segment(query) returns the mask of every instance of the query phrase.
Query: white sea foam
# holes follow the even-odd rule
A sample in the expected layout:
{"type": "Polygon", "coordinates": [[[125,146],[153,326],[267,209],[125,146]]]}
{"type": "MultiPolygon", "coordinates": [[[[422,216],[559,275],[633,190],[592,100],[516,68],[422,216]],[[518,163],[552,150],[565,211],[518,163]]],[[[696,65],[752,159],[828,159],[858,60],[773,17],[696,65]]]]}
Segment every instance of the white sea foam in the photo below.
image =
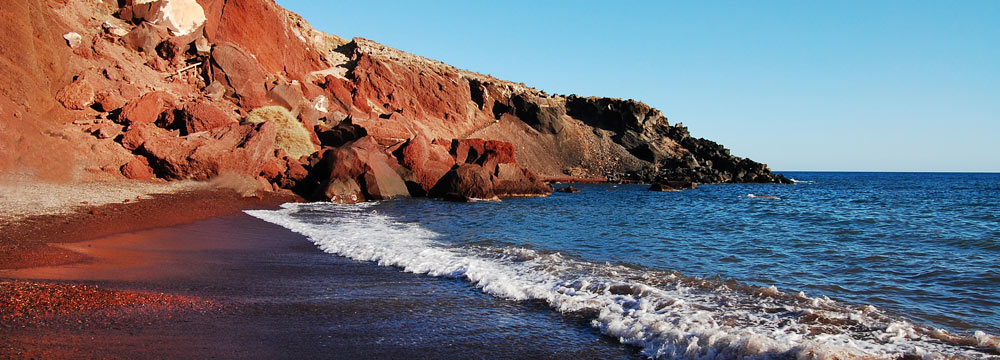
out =
{"type": "Polygon", "coordinates": [[[324,251],[357,260],[398,267],[406,271],[434,276],[466,279],[486,293],[507,299],[543,301],[562,313],[579,313],[592,317],[592,326],[624,343],[640,347],[648,357],[670,359],[764,359],[785,358],[810,359],[895,358],[903,354],[912,354],[927,359],[954,357],[984,358],[990,355],[978,350],[997,351],[997,337],[981,333],[965,339],[937,329],[927,329],[886,315],[872,306],[849,307],[826,298],[809,298],[805,294],[787,295],[773,287],[753,288],[685,276],[677,273],[639,269],[620,265],[590,263],[530,249],[483,246],[457,247],[438,241],[439,235],[416,224],[400,222],[371,210],[372,204],[344,205],[314,203],[310,204],[286,204],[281,209],[246,211],[251,215],[304,235],[324,251]]]}

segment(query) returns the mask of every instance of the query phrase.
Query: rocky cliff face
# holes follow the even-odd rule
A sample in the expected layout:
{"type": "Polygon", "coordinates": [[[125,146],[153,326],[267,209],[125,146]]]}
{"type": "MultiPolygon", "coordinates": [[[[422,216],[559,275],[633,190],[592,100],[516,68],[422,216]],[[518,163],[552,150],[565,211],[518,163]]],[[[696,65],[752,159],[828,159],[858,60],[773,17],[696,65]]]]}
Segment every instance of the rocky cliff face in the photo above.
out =
{"type": "Polygon", "coordinates": [[[290,188],[309,195],[346,202],[416,195],[474,198],[544,194],[551,190],[541,179],[597,179],[611,181],[784,182],[761,164],[731,156],[726,149],[709,140],[691,138],[684,127],[669,124],[661,112],[635,100],[553,95],[525,86],[460,69],[359,38],[347,40],[312,29],[303,19],[268,0],[181,0],[84,2],[49,0],[14,6],[3,18],[6,35],[0,67],[2,127],[20,135],[5,135],[0,165],[7,171],[62,164],[67,175],[77,180],[104,177],[210,178],[228,170],[255,177],[263,188],[290,188]],[[309,131],[309,143],[295,148],[317,149],[314,154],[295,158],[285,153],[287,135],[281,123],[254,125],[245,120],[251,111],[268,106],[282,106],[309,131]],[[48,156],[37,144],[56,142],[73,161],[31,160],[48,156]]]}

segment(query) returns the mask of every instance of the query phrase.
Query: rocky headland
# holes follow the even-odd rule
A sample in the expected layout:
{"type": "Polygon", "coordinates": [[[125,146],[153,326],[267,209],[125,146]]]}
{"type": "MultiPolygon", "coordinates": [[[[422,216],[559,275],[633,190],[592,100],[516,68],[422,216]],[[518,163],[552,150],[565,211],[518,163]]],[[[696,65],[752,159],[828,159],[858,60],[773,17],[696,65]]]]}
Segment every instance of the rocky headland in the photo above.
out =
{"type": "Polygon", "coordinates": [[[546,180],[715,183],[748,182],[787,183],[763,164],[735,156],[716,142],[692,137],[684,126],[670,123],[660,111],[636,100],[554,95],[519,84],[460,69],[360,38],[349,40],[315,30],[306,21],[269,0],[169,0],[83,1],[49,0],[6,3],[1,16],[5,31],[0,47],[0,171],[26,173],[40,178],[79,182],[97,180],[206,180],[233,173],[249,179],[262,191],[292,190],[305,197],[346,203],[420,196],[464,200],[546,195],[552,191],[546,180]]]}

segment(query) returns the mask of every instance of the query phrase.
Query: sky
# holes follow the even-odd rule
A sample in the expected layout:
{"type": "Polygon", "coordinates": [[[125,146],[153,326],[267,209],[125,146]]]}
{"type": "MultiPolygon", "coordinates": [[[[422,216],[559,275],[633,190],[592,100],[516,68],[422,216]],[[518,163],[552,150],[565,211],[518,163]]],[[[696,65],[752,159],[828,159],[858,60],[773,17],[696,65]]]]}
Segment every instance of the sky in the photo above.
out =
{"type": "Polygon", "coordinates": [[[302,15],[317,29],[347,38],[360,37],[466,69],[525,84],[552,93],[637,99],[661,110],[671,122],[687,125],[693,135],[714,140],[730,148],[734,154],[769,164],[773,170],[874,171],[957,171],[1000,172],[1000,1],[648,1],[356,1],[277,0],[279,4],[302,15]]]}

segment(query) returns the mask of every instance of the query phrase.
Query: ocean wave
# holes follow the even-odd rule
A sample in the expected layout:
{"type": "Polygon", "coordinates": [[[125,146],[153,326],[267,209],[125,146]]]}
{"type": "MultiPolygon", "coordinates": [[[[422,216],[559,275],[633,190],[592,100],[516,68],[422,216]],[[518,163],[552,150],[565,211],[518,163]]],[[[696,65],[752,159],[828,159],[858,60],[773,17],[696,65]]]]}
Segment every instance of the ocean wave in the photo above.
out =
{"type": "Polygon", "coordinates": [[[579,314],[590,318],[592,326],[623,343],[638,346],[647,357],[669,359],[768,359],[785,358],[812,359],[897,358],[903,354],[932,359],[954,357],[981,358],[998,353],[997,337],[980,332],[970,336],[955,335],[944,330],[925,327],[891,316],[870,305],[856,307],[839,303],[825,297],[808,297],[804,293],[787,294],[774,287],[756,288],[734,282],[685,276],[677,272],[652,270],[623,264],[592,263],[557,253],[480,243],[457,247],[439,241],[440,235],[417,224],[400,222],[371,210],[372,203],[348,206],[325,203],[307,204],[285,204],[281,209],[246,211],[250,215],[287,228],[308,238],[324,251],[356,260],[397,267],[405,271],[433,276],[464,279],[488,294],[512,300],[544,302],[559,312],[579,314]]]}

